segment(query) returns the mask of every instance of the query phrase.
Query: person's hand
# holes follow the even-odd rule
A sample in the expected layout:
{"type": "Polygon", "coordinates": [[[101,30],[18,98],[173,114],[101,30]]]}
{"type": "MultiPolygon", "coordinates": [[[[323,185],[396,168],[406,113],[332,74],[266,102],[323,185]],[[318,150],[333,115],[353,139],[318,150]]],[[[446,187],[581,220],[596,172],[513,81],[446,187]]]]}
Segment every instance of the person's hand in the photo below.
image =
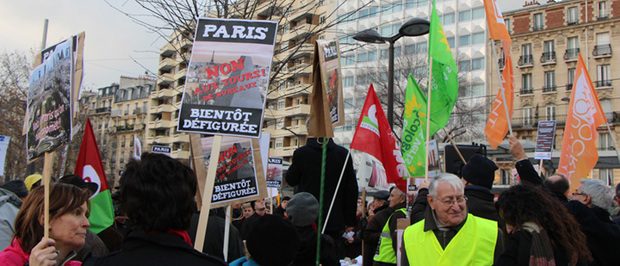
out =
{"type": "Polygon", "coordinates": [[[522,145],[518,139],[514,136],[509,136],[510,151],[513,157],[516,161],[520,161],[526,159],[527,159],[524,149],[522,145]]]}
{"type": "Polygon", "coordinates": [[[44,238],[30,251],[29,264],[31,266],[51,266],[56,265],[56,260],[59,255],[59,253],[55,247],[55,240],[48,238],[44,238]]]}

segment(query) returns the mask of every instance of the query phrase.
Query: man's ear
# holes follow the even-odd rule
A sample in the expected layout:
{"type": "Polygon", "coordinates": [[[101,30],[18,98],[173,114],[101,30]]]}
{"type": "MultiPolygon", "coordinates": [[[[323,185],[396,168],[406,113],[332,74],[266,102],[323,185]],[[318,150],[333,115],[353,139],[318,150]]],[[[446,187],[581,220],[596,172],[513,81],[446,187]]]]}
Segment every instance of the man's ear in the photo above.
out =
{"type": "Polygon", "coordinates": [[[433,197],[429,194],[428,196],[427,194],[427,198],[428,204],[431,208],[431,209],[435,209],[433,208],[434,202],[434,201],[433,197]]]}

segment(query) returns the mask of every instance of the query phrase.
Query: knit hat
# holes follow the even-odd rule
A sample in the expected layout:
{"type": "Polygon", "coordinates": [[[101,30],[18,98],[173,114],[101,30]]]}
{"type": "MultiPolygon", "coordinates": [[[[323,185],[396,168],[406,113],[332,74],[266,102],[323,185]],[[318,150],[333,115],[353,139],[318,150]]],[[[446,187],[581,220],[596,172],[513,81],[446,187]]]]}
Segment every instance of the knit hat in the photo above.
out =
{"type": "Polygon", "coordinates": [[[13,180],[8,182],[1,186],[3,188],[10,191],[19,197],[22,198],[26,197],[28,195],[28,191],[24,183],[24,181],[20,180],[13,180]]]}
{"type": "Polygon", "coordinates": [[[311,194],[307,192],[301,192],[294,195],[288,203],[286,209],[286,211],[291,222],[296,226],[301,227],[310,225],[316,221],[318,214],[319,204],[316,198],[311,194]]]}
{"type": "Polygon", "coordinates": [[[462,169],[462,177],[471,184],[481,186],[487,188],[491,190],[495,176],[495,172],[498,168],[495,163],[482,155],[476,154],[469,161],[462,169]]]}
{"type": "Polygon", "coordinates": [[[263,215],[254,220],[251,220],[248,226],[249,233],[246,244],[250,257],[260,265],[279,266],[287,266],[293,261],[300,247],[300,239],[294,227],[282,218],[274,215],[263,215]]]}
{"type": "Polygon", "coordinates": [[[33,175],[29,175],[24,181],[26,187],[30,192],[32,189],[34,184],[39,181],[42,180],[42,175],[38,174],[31,174],[33,175]]]}
{"type": "Polygon", "coordinates": [[[390,195],[390,191],[380,190],[376,192],[375,191],[374,197],[375,199],[386,200],[386,201],[388,200],[390,195]]]}

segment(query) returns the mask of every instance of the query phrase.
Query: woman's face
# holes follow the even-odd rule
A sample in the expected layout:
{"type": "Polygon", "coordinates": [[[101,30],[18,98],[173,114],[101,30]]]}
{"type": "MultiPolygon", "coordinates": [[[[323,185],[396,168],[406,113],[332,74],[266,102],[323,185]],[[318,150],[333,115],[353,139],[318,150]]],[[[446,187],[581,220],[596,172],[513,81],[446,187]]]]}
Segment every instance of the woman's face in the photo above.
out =
{"type": "Polygon", "coordinates": [[[51,227],[50,237],[54,239],[57,243],[71,248],[75,250],[79,249],[84,246],[85,243],[86,233],[89,227],[89,222],[87,216],[88,208],[86,202],[74,210],[69,212],[50,221],[50,229],[51,227]]]}

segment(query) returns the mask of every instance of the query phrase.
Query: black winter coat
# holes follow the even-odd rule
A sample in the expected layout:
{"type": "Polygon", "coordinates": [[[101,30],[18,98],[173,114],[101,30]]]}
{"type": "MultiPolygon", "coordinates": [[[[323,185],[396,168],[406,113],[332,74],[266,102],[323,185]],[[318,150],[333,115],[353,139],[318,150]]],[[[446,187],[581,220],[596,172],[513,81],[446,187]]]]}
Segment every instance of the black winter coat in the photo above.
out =
{"type": "Polygon", "coordinates": [[[467,204],[468,212],[478,217],[484,218],[496,221],[501,221],[499,215],[494,203],[494,196],[488,188],[478,186],[474,185],[467,185],[464,192],[467,199],[467,204]]]}
{"type": "Polygon", "coordinates": [[[166,233],[151,233],[147,234],[141,231],[132,231],[124,240],[121,250],[114,252],[107,256],[94,261],[94,265],[99,266],[149,266],[154,265],[169,266],[178,266],[183,265],[194,266],[212,266],[227,265],[224,262],[216,258],[197,251],[191,246],[183,241],[181,237],[166,233]]]}
{"type": "MultiPolygon", "coordinates": [[[[508,235],[504,243],[504,252],[500,255],[499,259],[495,261],[495,265],[502,266],[525,266],[529,265],[531,245],[532,245],[532,236],[530,232],[524,230],[520,230],[512,234],[508,235]]],[[[564,250],[558,247],[554,247],[554,255],[555,265],[569,265],[570,259],[564,250]]],[[[576,265],[588,265],[582,262],[576,265]]]]}
{"type": "Polygon", "coordinates": [[[390,215],[394,211],[386,204],[375,210],[375,214],[369,219],[367,224],[363,232],[364,253],[363,254],[363,265],[372,265],[374,256],[376,251],[382,230],[390,215]]]}
{"type": "MultiPolygon", "coordinates": [[[[320,200],[320,185],[322,145],[318,143],[315,138],[309,138],[307,144],[295,150],[292,161],[285,178],[288,184],[295,187],[295,193],[304,192],[310,193],[320,200]]],[[[347,225],[353,227],[356,225],[356,216],[358,192],[357,179],[353,168],[352,159],[349,157],[336,199],[326,227],[326,234],[333,235],[341,234],[347,225]]],[[[326,174],[324,184],[323,213],[323,217],[326,217],[330,203],[335,192],[336,188],[348,151],[347,149],[336,144],[330,138],[327,147],[326,174]]]]}
{"type": "Polygon", "coordinates": [[[586,236],[587,240],[587,244],[594,260],[590,265],[616,265],[620,264],[620,227],[611,221],[609,213],[605,210],[595,206],[590,208],[577,201],[569,201],[566,205],[570,211],[581,225],[581,229],[586,236]]]}

